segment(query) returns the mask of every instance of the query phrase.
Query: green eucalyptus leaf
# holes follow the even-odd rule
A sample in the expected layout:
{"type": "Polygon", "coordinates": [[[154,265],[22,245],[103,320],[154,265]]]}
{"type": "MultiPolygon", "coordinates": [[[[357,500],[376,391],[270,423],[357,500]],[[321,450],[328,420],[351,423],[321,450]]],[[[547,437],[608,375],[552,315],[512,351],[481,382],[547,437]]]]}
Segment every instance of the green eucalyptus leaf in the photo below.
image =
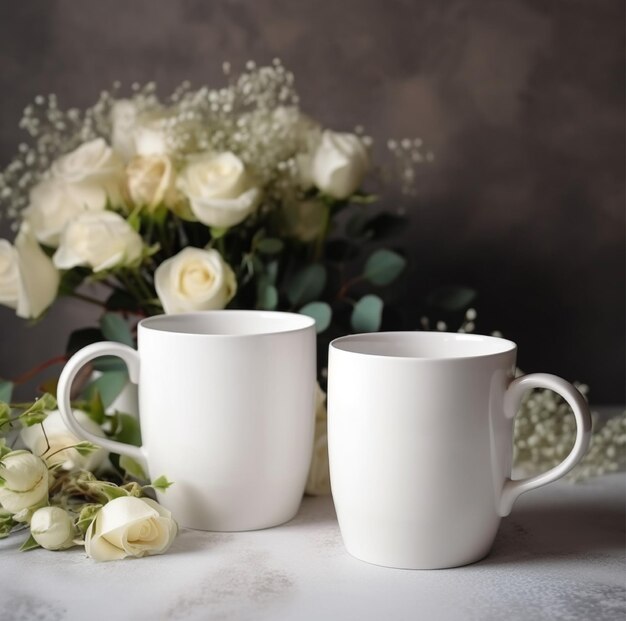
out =
{"type": "Polygon", "coordinates": [[[297,312],[312,317],[316,321],[316,333],[322,333],[329,327],[332,317],[332,309],[326,302],[316,301],[305,305],[297,312]]]}
{"type": "Polygon", "coordinates": [[[41,547],[36,541],[32,535],[32,533],[23,543],[18,550],[23,551],[27,551],[41,547]]]}
{"type": "Polygon", "coordinates": [[[270,284],[275,285],[277,280],[278,274],[279,264],[277,260],[273,260],[268,263],[266,267],[266,276],[270,284]]]}
{"type": "Polygon", "coordinates": [[[7,402],[11,402],[13,389],[14,385],[13,382],[6,380],[0,380],[0,401],[7,402]]]}
{"type": "Polygon", "coordinates": [[[119,358],[115,356],[102,356],[95,359],[91,362],[94,370],[102,372],[115,371],[124,371],[126,367],[125,363],[119,358]]]}
{"type": "Polygon", "coordinates": [[[142,442],[141,437],[140,425],[138,420],[134,417],[128,414],[122,413],[117,413],[116,417],[117,423],[115,431],[112,437],[116,441],[137,446],[141,446],[142,442]]]}
{"type": "Polygon", "coordinates": [[[476,291],[468,287],[452,285],[448,285],[439,288],[430,294],[427,300],[429,305],[437,309],[449,312],[461,311],[468,307],[475,299],[477,295],[476,291]]]}
{"type": "Polygon", "coordinates": [[[257,288],[257,307],[266,310],[274,310],[278,303],[278,292],[276,288],[272,283],[271,285],[265,277],[259,280],[257,288]]]}
{"type": "Polygon", "coordinates": [[[127,474],[141,480],[146,480],[147,476],[141,464],[132,458],[126,455],[120,456],[119,465],[127,474]]]}
{"type": "Polygon", "coordinates": [[[119,314],[113,313],[105,313],[100,320],[100,327],[105,338],[109,340],[125,344],[131,347],[134,347],[134,339],[127,323],[119,314]]]}
{"type": "Polygon", "coordinates": [[[82,395],[88,400],[92,400],[94,391],[98,391],[102,401],[102,403],[105,408],[109,407],[121,392],[128,381],[128,374],[126,370],[121,371],[109,371],[102,373],[102,375],[89,383],[85,388],[82,395]]]}
{"type": "Polygon", "coordinates": [[[380,297],[371,294],[363,297],[356,303],[352,312],[351,319],[351,326],[357,332],[374,332],[379,330],[382,320],[383,302],[380,297]]]}
{"type": "Polygon", "coordinates": [[[105,421],[105,410],[99,391],[95,388],[84,411],[93,421],[100,425],[105,421]]]}
{"type": "Polygon", "coordinates": [[[164,475],[160,476],[151,483],[151,487],[160,492],[164,492],[174,483],[169,481],[164,475]]]}
{"type": "Polygon", "coordinates": [[[283,250],[284,244],[280,239],[267,237],[262,239],[257,243],[256,248],[262,253],[271,255],[272,254],[278,254],[283,250]]]}
{"type": "Polygon", "coordinates": [[[287,288],[287,296],[292,305],[297,306],[317,299],[324,289],[326,283],[327,275],[325,267],[319,263],[315,263],[305,267],[293,276],[287,288]]]}
{"type": "Polygon", "coordinates": [[[366,263],[363,276],[373,284],[381,286],[389,284],[395,280],[403,270],[406,264],[406,260],[397,253],[387,249],[378,249],[368,259],[366,263]]]}

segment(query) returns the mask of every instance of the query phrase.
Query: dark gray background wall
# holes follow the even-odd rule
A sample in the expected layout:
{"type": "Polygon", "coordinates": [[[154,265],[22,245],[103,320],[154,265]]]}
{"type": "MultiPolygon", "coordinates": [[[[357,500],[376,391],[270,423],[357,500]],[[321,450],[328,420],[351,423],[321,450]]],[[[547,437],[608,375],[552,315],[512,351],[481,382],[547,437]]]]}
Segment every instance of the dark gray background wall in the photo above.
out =
{"type": "MultiPolygon", "coordinates": [[[[349,130],[361,122],[380,143],[388,136],[421,136],[436,154],[436,161],[421,175],[419,196],[407,204],[413,220],[404,240],[412,261],[412,271],[404,286],[405,311],[418,313],[425,294],[439,284],[460,283],[478,288],[479,331],[499,330],[520,344],[520,364],[526,371],[547,370],[591,384],[594,403],[623,403],[625,370],[624,81],[624,4],[618,0],[496,0],[492,1],[378,0],[211,0],[150,1],[146,0],[31,0],[0,3],[0,165],[6,165],[21,138],[16,125],[24,106],[38,93],[56,92],[62,105],[86,105],[116,78],[124,82],[157,80],[165,92],[187,77],[196,84],[217,82],[224,59],[240,67],[248,58],[264,63],[278,56],[295,71],[304,109],[330,127],[349,130]]],[[[75,304],[63,302],[39,325],[28,331],[7,309],[0,309],[0,376],[14,376],[46,357],[62,352],[68,332],[95,317],[75,304]]],[[[387,193],[389,207],[401,199],[387,193]]]]}

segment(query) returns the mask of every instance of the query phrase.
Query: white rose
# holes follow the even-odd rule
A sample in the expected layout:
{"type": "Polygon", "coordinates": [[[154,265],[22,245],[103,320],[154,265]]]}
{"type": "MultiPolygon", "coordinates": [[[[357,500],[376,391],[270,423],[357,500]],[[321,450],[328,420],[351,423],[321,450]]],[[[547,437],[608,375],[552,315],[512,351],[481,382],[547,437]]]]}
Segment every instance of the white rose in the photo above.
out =
{"type": "Polygon", "coordinates": [[[158,110],[143,114],[139,117],[135,126],[133,134],[136,155],[166,155],[170,150],[167,140],[166,124],[169,116],[164,111],[158,110]]]}
{"type": "Polygon", "coordinates": [[[175,173],[171,159],[166,155],[148,155],[146,156],[136,156],[131,160],[126,169],[128,193],[134,204],[146,207],[151,210],[162,204],[168,207],[173,207],[176,203],[179,196],[175,186],[175,173]]]}
{"type": "Polygon", "coordinates": [[[197,219],[208,226],[224,228],[233,226],[241,222],[258,207],[261,195],[259,188],[255,187],[242,161],[230,151],[217,154],[208,153],[191,158],[179,175],[178,187],[189,200],[191,209],[197,219]]]}
{"type": "Polygon", "coordinates": [[[97,138],[82,145],[73,151],[61,157],[54,162],[51,168],[51,174],[53,178],[60,180],[71,186],[75,200],[88,209],[104,209],[108,200],[115,204],[120,203],[124,174],[123,160],[107,144],[103,138],[97,138]]]}
{"type": "Polygon", "coordinates": [[[36,318],[53,302],[56,296],[59,282],[59,275],[51,260],[42,250],[35,238],[28,223],[24,222],[21,227],[13,247],[7,240],[0,240],[0,303],[15,309],[18,316],[24,318],[36,318]]]}
{"type": "Polygon", "coordinates": [[[47,503],[48,493],[48,467],[42,459],[25,450],[17,450],[6,454],[0,461],[0,477],[4,480],[0,490],[0,503],[2,507],[11,513],[16,514],[47,503]]]}
{"type": "Polygon", "coordinates": [[[305,492],[310,495],[326,495],[331,493],[328,451],[327,424],[326,396],[319,386],[317,386],[316,407],[314,445],[312,459],[309,473],[306,485],[305,492]]]}
{"type": "Polygon", "coordinates": [[[310,174],[314,184],[322,191],[334,198],[339,199],[347,198],[358,189],[369,166],[369,159],[366,147],[357,135],[346,133],[338,133],[326,130],[322,134],[321,140],[312,158],[310,174]]]}
{"type": "Polygon", "coordinates": [[[48,550],[63,550],[73,546],[74,542],[75,531],[73,522],[67,511],[59,507],[52,507],[48,506],[37,509],[33,514],[30,523],[30,531],[32,536],[39,545],[48,550]]]}
{"type": "Polygon", "coordinates": [[[29,207],[23,211],[25,219],[29,222],[38,241],[48,246],[57,247],[59,242],[61,233],[68,222],[87,209],[94,208],[104,208],[106,197],[98,188],[94,189],[94,199],[89,198],[85,201],[85,192],[89,190],[89,186],[69,184],[59,179],[51,178],[40,182],[31,189],[29,207]]]}
{"type": "Polygon", "coordinates": [[[76,266],[89,266],[96,272],[122,265],[130,265],[138,261],[141,257],[143,245],[141,236],[131,227],[125,219],[116,213],[109,211],[98,211],[94,212],[84,212],[67,225],[62,234],[60,245],[53,257],[54,264],[60,269],[70,269],[76,266]]]}
{"type": "Polygon", "coordinates": [[[324,204],[319,201],[310,200],[284,205],[282,211],[282,221],[285,233],[303,242],[311,242],[323,233],[327,216],[326,212],[327,208],[324,204]]]}
{"type": "Polygon", "coordinates": [[[163,553],[169,548],[177,533],[177,526],[170,513],[150,498],[120,497],[109,502],[102,507],[89,527],[85,536],[85,548],[87,555],[98,561],[120,560],[129,556],[138,557],[163,553]]]}
{"type": "MultiPolygon", "coordinates": [[[[83,457],[72,447],[82,441],[69,431],[64,422],[59,411],[51,411],[42,424],[24,428],[20,433],[22,441],[30,451],[42,457],[50,467],[61,463],[61,468],[68,471],[77,470],[95,471],[107,457],[108,452],[101,448],[83,457]]],[[[85,430],[104,438],[104,433],[100,426],[80,410],[73,410],[74,416],[85,430]]]]}
{"type": "Polygon", "coordinates": [[[136,150],[134,136],[134,132],[138,114],[137,107],[133,101],[126,99],[122,99],[115,102],[111,109],[111,122],[112,126],[111,143],[116,152],[118,153],[127,161],[136,154],[136,150]]]}
{"type": "Polygon", "coordinates": [[[170,314],[202,310],[223,309],[236,293],[237,285],[235,276],[231,268],[223,259],[217,250],[209,250],[187,247],[173,257],[163,262],[155,271],[155,285],[157,294],[163,306],[165,313],[170,314]]]}

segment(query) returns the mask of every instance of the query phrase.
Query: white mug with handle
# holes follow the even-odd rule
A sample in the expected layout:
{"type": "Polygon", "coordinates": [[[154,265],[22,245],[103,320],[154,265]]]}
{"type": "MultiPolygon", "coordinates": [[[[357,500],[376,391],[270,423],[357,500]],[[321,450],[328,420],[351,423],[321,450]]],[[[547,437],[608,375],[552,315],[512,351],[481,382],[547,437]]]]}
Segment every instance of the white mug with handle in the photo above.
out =
{"type": "Polygon", "coordinates": [[[591,418],[586,400],[574,386],[553,375],[538,373],[514,379],[517,346],[513,342],[499,338],[475,335],[427,332],[394,332],[354,335],[336,339],[329,345],[328,432],[331,486],[341,532],[347,550],[357,558],[383,566],[430,569],[464,565],[482,559],[490,550],[502,517],[508,515],[518,495],[561,478],[582,458],[590,442],[591,418]],[[541,475],[519,480],[511,480],[513,420],[526,390],[539,387],[556,391],[571,405],[577,425],[577,436],[570,454],[559,464],[541,475]]]}
{"type": "Polygon", "coordinates": [[[115,342],[94,343],[80,350],[67,362],[58,383],[58,406],[67,426],[78,436],[118,454],[130,456],[146,467],[152,477],[164,475],[175,484],[158,497],[182,526],[204,530],[231,531],[259,529],[277,525],[294,517],[300,505],[312,454],[316,384],[316,337],[314,320],[308,316],[279,312],[226,310],[151,317],[138,323],[138,350],[115,342]],[[83,365],[97,357],[107,355],[118,356],[126,362],[131,381],[139,384],[139,413],[143,445],[138,447],[95,436],[82,428],[73,415],[70,400],[71,384],[83,365]]]}

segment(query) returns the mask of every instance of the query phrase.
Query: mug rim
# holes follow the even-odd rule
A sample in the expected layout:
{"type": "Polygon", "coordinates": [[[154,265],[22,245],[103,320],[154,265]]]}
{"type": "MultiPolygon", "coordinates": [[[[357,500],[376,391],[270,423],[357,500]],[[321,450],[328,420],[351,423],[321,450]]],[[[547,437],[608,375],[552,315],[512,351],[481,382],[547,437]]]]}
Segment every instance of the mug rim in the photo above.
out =
{"type": "Polygon", "coordinates": [[[142,319],[137,325],[140,330],[156,333],[204,338],[235,339],[270,336],[284,334],[292,334],[310,329],[315,327],[315,319],[307,315],[291,312],[247,309],[219,309],[181,313],[156,315],[142,319]],[[217,333],[195,331],[191,329],[184,329],[184,323],[190,319],[214,317],[218,316],[235,318],[237,316],[241,317],[260,316],[268,317],[278,320],[286,320],[296,322],[300,324],[293,327],[265,330],[256,332],[228,333],[223,334],[217,333]],[[180,329],[169,329],[157,324],[181,324],[180,329]]]}
{"type": "Polygon", "coordinates": [[[434,331],[387,331],[378,332],[351,334],[336,338],[330,342],[329,349],[348,355],[389,361],[398,360],[427,363],[439,362],[466,361],[500,356],[516,352],[518,344],[508,339],[489,335],[434,331]],[[462,341],[483,342],[492,344],[492,346],[499,345],[498,349],[481,353],[474,353],[470,355],[446,355],[424,356],[397,354],[388,354],[371,351],[357,351],[352,349],[341,347],[341,343],[348,343],[356,341],[366,342],[382,342],[391,336],[395,337],[428,338],[434,338],[438,341],[453,340],[457,342],[462,341]]]}

